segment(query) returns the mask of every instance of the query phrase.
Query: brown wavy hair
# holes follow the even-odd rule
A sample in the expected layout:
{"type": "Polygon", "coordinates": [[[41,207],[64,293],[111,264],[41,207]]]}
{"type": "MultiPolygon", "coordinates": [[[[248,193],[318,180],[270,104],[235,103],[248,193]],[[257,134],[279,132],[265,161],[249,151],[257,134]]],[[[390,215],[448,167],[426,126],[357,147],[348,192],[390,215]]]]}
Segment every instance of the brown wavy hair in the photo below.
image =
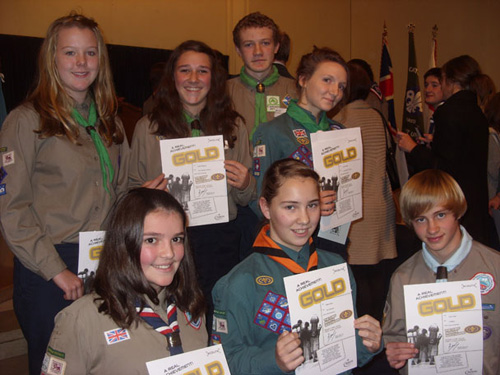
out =
{"type": "Polygon", "coordinates": [[[441,68],[442,73],[444,78],[448,81],[459,84],[462,89],[470,89],[470,85],[473,79],[477,76],[482,73],[479,63],[475,59],[468,55],[462,55],[452,59],[445,63],[441,68]]]}
{"type": "Polygon", "coordinates": [[[178,60],[182,54],[188,51],[192,51],[205,54],[209,57],[211,65],[211,83],[205,106],[201,111],[199,117],[204,135],[217,135],[221,134],[228,143],[230,148],[234,148],[236,123],[238,118],[243,119],[233,108],[231,99],[226,91],[226,85],[227,73],[220,62],[216,52],[206,44],[200,41],[188,40],[179,45],[172,53],[167,63],[156,97],[155,107],[150,115],[152,134],[169,138],[182,138],[190,136],[190,131],[183,114],[184,108],[176,88],[174,75],[178,60]]]}
{"type": "MultiPolygon", "coordinates": [[[[141,249],[143,241],[144,223],[146,216],[153,211],[163,210],[178,214],[186,229],[186,216],[179,202],[168,193],[160,190],[144,188],[138,188],[130,191],[121,198],[112,212],[106,232],[105,241],[93,287],[95,291],[99,296],[95,301],[102,301],[98,311],[109,315],[121,328],[128,328],[133,322],[137,322],[140,318],[136,310],[137,300],[143,308],[146,302],[144,295],[148,297],[155,305],[160,303],[157,293],[147,280],[142,270],[140,259],[141,249]]],[[[172,298],[182,311],[191,313],[194,321],[203,315],[205,311],[205,301],[202,293],[198,285],[193,257],[187,239],[187,232],[184,243],[185,250],[183,258],[171,284],[165,287],[168,298],[172,298]]]]}
{"type": "Polygon", "coordinates": [[[71,115],[75,102],[64,88],[55,61],[59,31],[64,28],[77,27],[81,29],[90,29],[95,35],[98,47],[99,67],[97,77],[90,87],[90,91],[94,98],[99,119],[96,127],[104,142],[109,147],[114,141],[117,145],[123,142],[124,134],[116,125],[115,118],[118,107],[107,50],[102,34],[96,22],[91,18],[73,12],[68,15],[55,20],[48,28],[46,37],[39,52],[36,85],[32,92],[28,97],[28,101],[32,103],[40,118],[40,127],[37,131],[42,139],[54,136],[65,136],[72,142],[76,144],[81,129],[71,115]]]}
{"type": "Polygon", "coordinates": [[[249,14],[244,17],[238,22],[233,30],[233,41],[236,47],[241,48],[241,31],[250,28],[268,28],[272,31],[274,44],[277,45],[280,41],[280,30],[277,24],[269,17],[259,12],[254,12],[249,14]]]}

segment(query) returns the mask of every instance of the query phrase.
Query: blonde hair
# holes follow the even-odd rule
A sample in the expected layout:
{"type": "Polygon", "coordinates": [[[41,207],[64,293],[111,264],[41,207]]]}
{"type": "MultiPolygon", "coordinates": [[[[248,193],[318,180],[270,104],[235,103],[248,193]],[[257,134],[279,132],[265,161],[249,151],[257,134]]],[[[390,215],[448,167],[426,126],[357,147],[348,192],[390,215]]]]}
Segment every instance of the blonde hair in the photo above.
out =
{"type": "Polygon", "coordinates": [[[461,218],[467,210],[467,204],[462,190],[456,181],[447,173],[441,170],[434,169],[430,169],[421,172],[413,176],[403,187],[400,196],[400,206],[403,219],[407,225],[411,227],[413,220],[436,205],[441,205],[452,212],[457,219],[461,218]]]}
{"type": "Polygon", "coordinates": [[[118,144],[123,143],[123,132],[116,126],[115,121],[118,105],[114,88],[106,45],[97,23],[91,18],[73,12],[68,15],[55,20],[48,28],[46,37],[41,47],[38,59],[38,75],[36,85],[28,100],[32,102],[35,109],[40,114],[40,127],[37,131],[41,138],[64,135],[72,142],[76,144],[80,129],[76,121],[72,118],[71,113],[75,105],[75,101],[66,91],[59,75],[55,60],[57,47],[58,35],[61,29],[75,27],[92,30],[96,38],[98,47],[99,68],[97,76],[90,88],[94,98],[99,119],[97,128],[101,136],[108,147],[114,142],[118,144]]]}

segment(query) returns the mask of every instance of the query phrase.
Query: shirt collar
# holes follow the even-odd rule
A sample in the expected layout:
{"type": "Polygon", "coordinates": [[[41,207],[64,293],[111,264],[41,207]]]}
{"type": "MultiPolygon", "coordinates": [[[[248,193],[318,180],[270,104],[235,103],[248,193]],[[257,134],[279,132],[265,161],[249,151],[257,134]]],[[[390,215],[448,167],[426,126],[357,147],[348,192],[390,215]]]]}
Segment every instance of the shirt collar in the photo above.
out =
{"type": "Polygon", "coordinates": [[[468,233],[463,226],[459,226],[462,234],[462,239],[460,245],[450,258],[446,260],[443,264],[439,263],[426,247],[425,243],[422,244],[422,248],[423,256],[424,260],[428,267],[432,269],[434,273],[437,272],[437,266],[445,266],[449,272],[456,268],[468,255],[471,249],[472,243],[472,237],[468,233]]]}
{"type": "MultiPolygon", "coordinates": [[[[307,269],[307,267],[309,259],[309,251],[310,247],[309,245],[309,241],[307,241],[305,245],[298,251],[296,251],[277,242],[276,243],[294,262],[298,264],[305,269],[307,269]]],[[[269,237],[269,232],[268,230],[267,234],[269,237]]]]}

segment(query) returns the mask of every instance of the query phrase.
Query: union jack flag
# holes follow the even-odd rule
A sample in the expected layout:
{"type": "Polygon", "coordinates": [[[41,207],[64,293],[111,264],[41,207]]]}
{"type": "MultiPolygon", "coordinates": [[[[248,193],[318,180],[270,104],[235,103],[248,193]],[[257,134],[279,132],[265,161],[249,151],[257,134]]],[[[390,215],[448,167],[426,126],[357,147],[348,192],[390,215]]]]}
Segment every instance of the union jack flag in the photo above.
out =
{"type": "Polygon", "coordinates": [[[118,328],[116,329],[104,332],[105,337],[108,345],[115,344],[115,343],[130,339],[130,337],[127,329],[118,328]]]}
{"type": "Polygon", "coordinates": [[[394,81],[392,69],[392,62],[390,57],[388,48],[387,29],[385,22],[384,23],[384,31],[382,35],[382,50],[380,72],[380,78],[379,83],[380,89],[388,104],[388,120],[391,125],[391,132],[395,135],[397,130],[396,119],[395,121],[394,98],[394,81]]]}

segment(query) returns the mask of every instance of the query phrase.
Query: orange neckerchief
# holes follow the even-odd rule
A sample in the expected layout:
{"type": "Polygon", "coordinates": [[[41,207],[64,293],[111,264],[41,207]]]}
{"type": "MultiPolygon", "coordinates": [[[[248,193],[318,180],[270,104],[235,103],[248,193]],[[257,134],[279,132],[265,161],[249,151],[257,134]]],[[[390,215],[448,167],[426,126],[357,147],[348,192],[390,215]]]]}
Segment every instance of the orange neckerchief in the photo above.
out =
{"type": "Polygon", "coordinates": [[[254,251],[268,256],[269,258],[282,265],[295,274],[303,273],[312,270],[317,269],[318,261],[318,257],[312,238],[309,239],[309,258],[308,265],[306,270],[294,261],[266,234],[270,227],[268,223],[260,231],[253,245],[253,249],[254,251]]]}

